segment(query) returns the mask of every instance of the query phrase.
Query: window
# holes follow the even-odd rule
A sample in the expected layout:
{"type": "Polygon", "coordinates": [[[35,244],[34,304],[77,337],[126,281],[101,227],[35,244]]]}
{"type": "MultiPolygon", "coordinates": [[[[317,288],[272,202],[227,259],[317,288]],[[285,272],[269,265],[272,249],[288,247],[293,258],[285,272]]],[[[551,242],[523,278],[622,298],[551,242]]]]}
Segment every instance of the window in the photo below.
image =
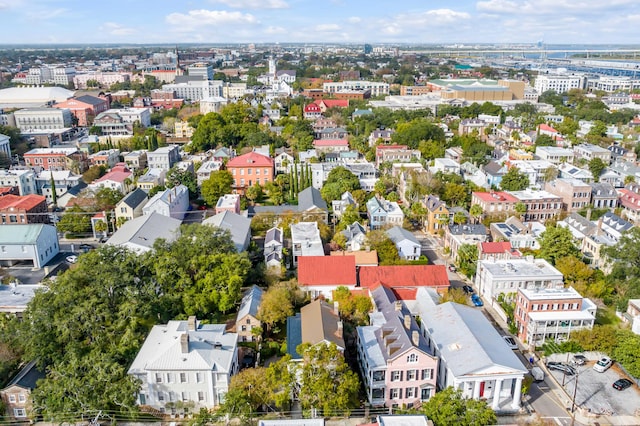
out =
{"type": "Polygon", "coordinates": [[[396,388],[392,388],[390,391],[390,398],[392,399],[396,399],[400,398],[400,389],[396,388]]]}
{"type": "Polygon", "coordinates": [[[167,383],[171,383],[173,381],[172,377],[172,373],[166,373],[166,381],[167,383]]]}
{"type": "Polygon", "coordinates": [[[241,331],[246,331],[246,327],[244,324],[241,328],[241,331]]]}
{"type": "Polygon", "coordinates": [[[402,372],[400,371],[392,371],[391,376],[391,381],[401,381],[402,379],[402,372]]]}
{"type": "Polygon", "coordinates": [[[158,401],[162,401],[161,402],[165,400],[165,397],[163,392],[158,392],[157,397],[158,401]]]}
{"type": "Polygon", "coordinates": [[[157,373],[155,374],[156,378],[156,383],[162,383],[162,375],[161,373],[157,373]]]}
{"type": "Polygon", "coordinates": [[[415,398],[416,392],[416,388],[414,387],[410,387],[405,389],[405,398],[415,398]]]}
{"type": "Polygon", "coordinates": [[[24,403],[26,400],[26,398],[24,394],[19,394],[18,401],[22,403],[24,403]]]}
{"type": "Polygon", "coordinates": [[[422,401],[430,399],[432,391],[432,389],[430,388],[425,388],[421,390],[421,399],[422,401]]]}
{"type": "Polygon", "coordinates": [[[180,373],[180,383],[186,383],[187,381],[187,377],[186,373],[180,373]]]}
{"type": "Polygon", "coordinates": [[[264,175],[267,175],[268,177],[269,173],[269,169],[265,168],[264,171],[264,175]]]}
{"type": "Polygon", "coordinates": [[[204,401],[205,397],[204,398],[204,393],[203,391],[199,391],[198,394],[198,401],[204,401]]]}
{"type": "Polygon", "coordinates": [[[14,408],[13,413],[14,411],[14,417],[26,417],[26,410],[22,408],[14,408]]]}
{"type": "Polygon", "coordinates": [[[248,169],[247,170],[247,174],[250,175],[252,174],[252,169],[250,168],[248,169]]]}
{"type": "Polygon", "coordinates": [[[202,383],[203,381],[203,377],[202,373],[198,372],[196,374],[196,383],[202,383]]]}
{"type": "Polygon", "coordinates": [[[418,355],[414,353],[415,354],[410,354],[407,358],[407,362],[410,363],[414,363],[418,362],[418,355]]]}
{"type": "Polygon", "coordinates": [[[413,369],[407,371],[407,380],[416,380],[417,378],[417,370],[413,369]]]}
{"type": "Polygon", "coordinates": [[[181,393],[182,401],[188,401],[188,396],[189,396],[188,392],[183,392],[181,393]]]}
{"type": "Polygon", "coordinates": [[[250,325],[251,323],[251,319],[249,318],[246,319],[246,324],[250,325]]]}
{"type": "Polygon", "coordinates": [[[422,370],[422,374],[421,376],[422,380],[430,380],[432,377],[432,369],[424,369],[422,370]]]}
{"type": "Polygon", "coordinates": [[[16,396],[14,395],[9,395],[9,402],[11,403],[15,403],[16,401],[16,396]]]}
{"type": "Polygon", "coordinates": [[[243,176],[244,176],[244,169],[240,169],[240,175],[243,176]]]}
{"type": "Polygon", "coordinates": [[[260,175],[260,169],[258,169],[260,168],[256,169],[256,175],[260,175]]]}

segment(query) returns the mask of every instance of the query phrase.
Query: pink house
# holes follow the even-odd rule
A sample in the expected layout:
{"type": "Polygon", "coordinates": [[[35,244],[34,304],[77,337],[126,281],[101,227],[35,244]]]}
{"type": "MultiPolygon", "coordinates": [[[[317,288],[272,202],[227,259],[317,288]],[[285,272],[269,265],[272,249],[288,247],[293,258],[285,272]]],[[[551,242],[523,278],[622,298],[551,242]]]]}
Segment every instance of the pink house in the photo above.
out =
{"type": "Polygon", "coordinates": [[[417,323],[402,301],[398,300],[391,289],[381,285],[370,291],[376,310],[371,316],[371,325],[357,328],[357,350],[358,360],[367,393],[368,402],[374,406],[398,407],[403,406],[410,408],[431,398],[436,393],[436,379],[438,368],[438,359],[432,352],[417,323]]]}
{"type": "Polygon", "coordinates": [[[215,214],[221,213],[225,211],[229,211],[240,215],[240,195],[236,194],[226,194],[221,196],[218,201],[215,208],[215,214]]]}
{"type": "Polygon", "coordinates": [[[130,171],[125,163],[118,163],[106,174],[89,185],[89,188],[95,191],[105,187],[117,190],[124,194],[128,193],[133,180],[133,173],[130,171]]]}

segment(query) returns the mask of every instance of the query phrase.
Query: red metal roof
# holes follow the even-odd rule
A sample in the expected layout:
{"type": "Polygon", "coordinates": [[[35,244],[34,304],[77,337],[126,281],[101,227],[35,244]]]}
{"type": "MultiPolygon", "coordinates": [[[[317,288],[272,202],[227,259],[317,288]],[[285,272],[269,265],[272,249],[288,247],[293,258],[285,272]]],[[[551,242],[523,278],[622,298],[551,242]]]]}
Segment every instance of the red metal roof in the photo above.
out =
{"type": "Polygon", "coordinates": [[[241,155],[230,160],[227,164],[227,168],[232,167],[238,167],[242,168],[247,167],[273,167],[274,162],[272,158],[263,155],[256,152],[252,152],[245,154],[241,155]]]}
{"type": "Polygon", "coordinates": [[[337,285],[356,286],[356,269],[354,256],[300,256],[298,259],[298,283],[302,286],[324,285],[333,286],[337,285]]]}
{"type": "Polygon", "coordinates": [[[539,130],[553,133],[559,133],[557,130],[550,126],[546,124],[543,123],[539,125],[539,130]]]}
{"type": "Polygon", "coordinates": [[[318,139],[313,141],[313,145],[322,147],[323,146],[348,146],[348,140],[346,139],[318,139]]]}
{"type": "Polygon", "coordinates": [[[504,192],[494,191],[496,192],[473,192],[472,196],[473,195],[479,199],[486,202],[518,202],[518,199],[514,196],[508,193],[504,192]]]}
{"type": "Polygon", "coordinates": [[[349,100],[327,99],[320,99],[313,102],[318,105],[324,104],[326,108],[339,107],[340,107],[344,108],[349,106],[349,100]]]}
{"type": "Polygon", "coordinates": [[[511,253],[512,250],[511,243],[507,241],[508,242],[481,242],[481,252],[485,254],[492,254],[511,253]]]}
{"type": "Polygon", "coordinates": [[[359,270],[359,279],[361,287],[371,287],[381,284],[393,289],[404,287],[448,287],[449,283],[448,274],[444,265],[398,265],[396,266],[362,266],[359,270]]]}
{"type": "Polygon", "coordinates": [[[393,288],[395,289],[391,289],[398,300],[416,300],[417,292],[417,288],[393,288]]]}
{"type": "Polygon", "coordinates": [[[22,209],[28,211],[46,201],[46,198],[43,196],[35,194],[31,194],[23,196],[19,196],[11,194],[7,194],[0,198],[0,210],[11,208],[22,209]]]}

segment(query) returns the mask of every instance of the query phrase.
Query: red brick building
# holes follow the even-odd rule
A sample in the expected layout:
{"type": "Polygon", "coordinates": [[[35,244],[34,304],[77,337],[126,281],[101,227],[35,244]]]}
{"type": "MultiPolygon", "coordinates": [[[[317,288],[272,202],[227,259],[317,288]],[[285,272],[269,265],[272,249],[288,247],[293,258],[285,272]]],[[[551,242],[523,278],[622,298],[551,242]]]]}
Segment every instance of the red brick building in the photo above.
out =
{"type": "Polygon", "coordinates": [[[234,179],[233,188],[236,193],[244,194],[245,189],[256,184],[263,186],[267,183],[274,181],[274,172],[275,168],[273,159],[255,152],[251,152],[231,159],[227,164],[226,167],[231,173],[234,179]]]}
{"type": "Polygon", "coordinates": [[[75,97],[63,102],[55,104],[55,107],[61,109],[69,109],[73,115],[77,118],[77,125],[83,127],[91,125],[93,123],[93,119],[100,113],[109,109],[109,103],[108,99],[87,95],[75,97]]]}
{"type": "Polygon", "coordinates": [[[87,154],[75,148],[37,148],[31,150],[24,154],[24,159],[27,166],[37,168],[41,168],[44,170],[70,170],[78,173],[82,173],[88,169],[88,159],[87,154]]]}
{"type": "Polygon", "coordinates": [[[46,200],[44,196],[33,194],[24,196],[6,195],[0,198],[0,221],[1,225],[43,223],[49,222],[46,200]]]}

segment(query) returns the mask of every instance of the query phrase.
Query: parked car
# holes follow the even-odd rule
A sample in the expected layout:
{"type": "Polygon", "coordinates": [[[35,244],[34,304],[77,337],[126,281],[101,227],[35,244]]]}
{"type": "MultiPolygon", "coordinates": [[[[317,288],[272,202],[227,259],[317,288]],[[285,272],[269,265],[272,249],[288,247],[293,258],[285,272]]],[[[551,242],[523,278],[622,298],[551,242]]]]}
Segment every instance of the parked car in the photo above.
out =
{"type": "Polygon", "coordinates": [[[572,359],[571,363],[574,365],[579,366],[581,366],[585,364],[587,360],[585,356],[581,354],[575,354],[572,359]]]}
{"type": "Polygon", "coordinates": [[[449,265],[448,269],[450,270],[448,271],[454,272],[458,271],[457,270],[455,266],[453,265],[449,265]]]}
{"type": "Polygon", "coordinates": [[[626,389],[632,386],[634,384],[631,380],[624,378],[615,381],[612,385],[614,389],[621,391],[626,389]]]}
{"type": "Polygon", "coordinates": [[[468,294],[472,294],[476,292],[474,290],[471,286],[467,285],[465,285],[462,287],[464,292],[468,294]]]}
{"type": "Polygon", "coordinates": [[[67,262],[73,264],[77,262],[78,260],[78,256],[76,255],[69,255],[71,256],[67,256],[65,259],[67,262]]]}
{"type": "Polygon", "coordinates": [[[612,366],[613,362],[609,357],[602,357],[594,364],[593,368],[596,372],[600,372],[600,373],[604,372],[612,366]]]}
{"type": "Polygon", "coordinates": [[[482,307],[483,305],[483,303],[481,299],[478,295],[474,293],[474,294],[471,295],[471,300],[473,304],[477,307],[482,307]]]}
{"type": "Polygon", "coordinates": [[[537,367],[533,367],[531,370],[531,374],[535,381],[543,381],[545,376],[544,373],[544,372],[541,368],[537,367]]]}
{"type": "Polygon", "coordinates": [[[570,365],[560,362],[549,361],[546,365],[548,369],[560,371],[566,374],[571,376],[576,374],[576,372],[575,368],[570,365]]]}
{"type": "Polygon", "coordinates": [[[517,350],[519,349],[516,341],[513,337],[504,335],[506,336],[502,336],[505,342],[509,348],[513,350],[517,350]]]}

